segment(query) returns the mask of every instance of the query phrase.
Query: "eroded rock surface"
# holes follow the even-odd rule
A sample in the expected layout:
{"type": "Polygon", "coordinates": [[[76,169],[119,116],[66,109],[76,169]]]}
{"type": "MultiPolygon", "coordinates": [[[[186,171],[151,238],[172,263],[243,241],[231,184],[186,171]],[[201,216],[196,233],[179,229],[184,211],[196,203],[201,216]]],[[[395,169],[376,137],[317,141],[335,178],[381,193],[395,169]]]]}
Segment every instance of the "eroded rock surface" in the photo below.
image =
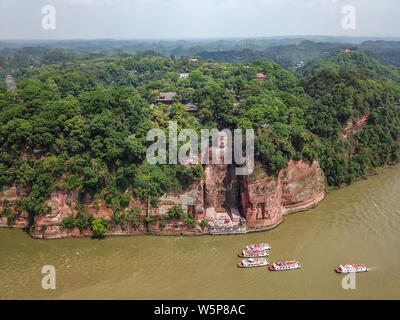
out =
{"type": "Polygon", "coordinates": [[[244,190],[242,194],[244,215],[246,216],[248,229],[253,230],[271,228],[277,225],[283,221],[283,215],[295,212],[307,210],[316,206],[324,197],[325,193],[324,189],[325,185],[324,176],[319,164],[315,161],[311,163],[303,161],[290,161],[287,167],[281,170],[277,178],[271,177],[265,177],[254,182],[247,182],[247,178],[244,176],[244,190]]]}

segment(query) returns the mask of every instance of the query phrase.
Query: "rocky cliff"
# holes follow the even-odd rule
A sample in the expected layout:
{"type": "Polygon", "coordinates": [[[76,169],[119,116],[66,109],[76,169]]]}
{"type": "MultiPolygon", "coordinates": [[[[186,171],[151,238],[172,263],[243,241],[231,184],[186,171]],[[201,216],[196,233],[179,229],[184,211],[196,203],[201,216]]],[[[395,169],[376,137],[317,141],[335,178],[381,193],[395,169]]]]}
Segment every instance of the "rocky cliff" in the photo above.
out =
{"type": "Polygon", "coordinates": [[[253,182],[248,182],[247,176],[243,178],[243,184],[244,186],[242,196],[244,214],[246,217],[248,230],[253,230],[268,229],[274,227],[283,221],[283,215],[300,211],[307,210],[316,206],[324,197],[325,193],[324,188],[325,184],[323,172],[316,161],[312,163],[301,161],[290,161],[287,167],[281,170],[276,178],[268,176],[253,182]]]}
{"type": "MultiPolygon", "coordinates": [[[[203,220],[208,220],[209,224],[229,218],[232,222],[239,223],[240,219],[245,220],[247,231],[266,230],[278,225],[283,219],[283,215],[309,209],[317,205],[324,198],[324,176],[318,162],[290,161],[287,167],[279,172],[278,177],[265,177],[251,182],[245,177],[234,175],[234,166],[222,164],[205,166],[206,178],[193,184],[189,190],[179,194],[170,193],[160,197],[156,209],[150,205],[148,209],[146,201],[132,200],[127,209],[135,208],[141,211],[134,224],[129,223],[123,228],[110,222],[114,212],[104,204],[103,200],[84,199],[82,203],[85,214],[90,214],[95,218],[102,218],[106,221],[110,221],[108,235],[121,235],[144,234],[148,232],[155,234],[201,234],[208,233],[207,228],[201,228],[198,223],[203,220]],[[191,213],[197,224],[191,227],[183,221],[163,219],[172,207],[177,205],[181,206],[184,213],[191,213]],[[147,226],[145,221],[147,214],[151,219],[151,223],[147,226]]],[[[52,209],[48,214],[35,217],[29,233],[34,237],[52,239],[56,238],[90,236],[94,235],[91,230],[67,229],[61,229],[60,224],[64,218],[76,215],[75,205],[78,199],[79,190],[71,192],[54,191],[46,204],[52,209]]],[[[17,185],[9,187],[3,187],[0,197],[0,226],[28,227],[28,214],[19,207],[19,203],[29,195],[30,189],[17,185]],[[15,219],[6,218],[10,212],[15,219]]]]}

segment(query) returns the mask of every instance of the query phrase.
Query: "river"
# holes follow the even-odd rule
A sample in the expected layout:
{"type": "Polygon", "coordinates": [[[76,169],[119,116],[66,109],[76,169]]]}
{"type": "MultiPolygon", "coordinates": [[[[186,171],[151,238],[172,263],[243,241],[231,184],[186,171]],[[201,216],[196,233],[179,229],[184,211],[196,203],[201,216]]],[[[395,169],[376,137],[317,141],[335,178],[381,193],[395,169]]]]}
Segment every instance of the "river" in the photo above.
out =
{"type": "Polygon", "coordinates": [[[400,299],[400,165],[386,169],[380,175],[356,182],[349,186],[330,193],[317,208],[309,211],[286,216],[283,224],[270,231],[231,236],[147,236],[111,237],[101,240],[87,238],[52,240],[35,240],[22,231],[5,228],[0,228],[0,299],[400,299]],[[285,259],[297,259],[302,263],[303,269],[284,272],[270,272],[266,268],[240,269],[235,266],[240,260],[236,254],[247,244],[268,241],[272,246],[270,261],[285,259]],[[356,289],[342,289],[343,275],[336,274],[333,269],[341,263],[364,263],[370,268],[369,272],[356,275],[356,289]],[[44,265],[53,265],[56,271],[56,290],[43,290],[41,283],[42,277],[41,270],[44,265]]]}

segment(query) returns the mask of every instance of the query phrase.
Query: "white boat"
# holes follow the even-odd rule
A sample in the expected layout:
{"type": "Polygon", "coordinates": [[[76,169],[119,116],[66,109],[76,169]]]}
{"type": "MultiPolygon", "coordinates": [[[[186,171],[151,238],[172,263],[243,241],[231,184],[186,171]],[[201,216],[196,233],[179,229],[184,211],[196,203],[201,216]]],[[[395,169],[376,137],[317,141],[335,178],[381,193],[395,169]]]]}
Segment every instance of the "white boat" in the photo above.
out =
{"type": "Polygon", "coordinates": [[[244,248],[247,250],[270,250],[271,248],[270,244],[266,243],[259,243],[261,244],[256,244],[248,245],[244,248]]]}
{"type": "Polygon", "coordinates": [[[363,264],[344,264],[346,265],[341,265],[337,268],[334,270],[338,273],[351,273],[364,272],[368,271],[367,267],[363,264]]]}
{"type": "Polygon", "coordinates": [[[250,258],[260,257],[264,257],[269,256],[269,252],[266,250],[246,250],[246,249],[244,250],[238,254],[239,257],[250,258]]]}
{"type": "Polygon", "coordinates": [[[269,267],[269,270],[274,271],[283,271],[297,269],[301,268],[301,264],[297,261],[284,261],[282,262],[278,262],[272,263],[274,264],[269,267]]]}
{"type": "Polygon", "coordinates": [[[250,258],[246,260],[242,260],[242,262],[238,264],[238,267],[241,268],[251,268],[255,267],[268,266],[269,263],[267,259],[261,258],[257,259],[253,258],[250,258]]]}

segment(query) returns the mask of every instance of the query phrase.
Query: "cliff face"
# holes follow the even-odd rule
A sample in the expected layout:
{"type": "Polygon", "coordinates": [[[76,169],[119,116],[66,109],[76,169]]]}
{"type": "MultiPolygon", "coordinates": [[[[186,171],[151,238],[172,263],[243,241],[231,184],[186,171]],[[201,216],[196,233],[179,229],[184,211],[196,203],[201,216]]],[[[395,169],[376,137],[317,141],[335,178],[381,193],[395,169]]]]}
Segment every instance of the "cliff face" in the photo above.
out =
{"type": "Polygon", "coordinates": [[[0,215],[0,226],[6,226],[19,228],[23,228],[27,227],[28,223],[28,213],[22,210],[18,210],[18,206],[15,204],[29,196],[30,188],[23,187],[22,185],[13,184],[12,186],[4,186],[0,193],[0,213],[4,211],[5,207],[8,207],[11,213],[15,214],[15,223],[10,224],[8,220],[6,215],[0,215]],[[3,200],[9,203],[6,206],[3,200]]]}
{"type": "MultiPolygon", "coordinates": [[[[228,218],[235,223],[239,222],[241,218],[246,219],[246,226],[248,231],[265,230],[272,228],[283,221],[283,215],[309,209],[317,205],[324,198],[324,176],[317,162],[310,163],[302,161],[290,161],[287,167],[279,172],[278,177],[266,177],[249,183],[246,177],[236,176],[232,165],[206,165],[204,169],[207,175],[206,179],[193,184],[188,190],[180,194],[167,193],[159,199],[157,208],[149,207],[149,215],[153,220],[149,227],[152,234],[199,234],[208,233],[207,228],[201,229],[198,223],[205,218],[210,224],[228,218]],[[196,227],[189,227],[183,221],[165,220],[165,225],[161,226],[160,221],[174,205],[180,205],[185,213],[192,213],[194,218],[197,223],[196,227]]],[[[78,191],[68,192],[54,191],[46,204],[51,208],[51,213],[34,217],[34,227],[30,230],[32,237],[49,239],[71,237],[92,236],[92,232],[88,230],[80,230],[76,228],[69,230],[59,228],[63,218],[76,215],[75,204],[78,199],[78,191]]],[[[7,218],[4,214],[0,216],[0,226],[12,226],[22,228],[28,226],[28,213],[17,208],[16,203],[29,195],[30,190],[17,185],[5,187],[0,194],[0,209],[2,213],[5,206],[15,215],[15,223],[10,224],[7,218]]],[[[144,234],[148,232],[145,222],[147,214],[147,202],[132,199],[128,209],[137,207],[142,213],[136,220],[136,226],[129,223],[124,230],[118,225],[111,224],[107,235],[119,235],[144,234]]],[[[94,218],[101,218],[110,221],[114,212],[101,200],[94,201],[86,198],[82,203],[87,213],[92,214],[94,218]]]]}
{"type": "Polygon", "coordinates": [[[266,177],[251,183],[247,181],[247,177],[244,177],[244,190],[242,194],[244,215],[246,216],[248,229],[253,230],[266,229],[274,227],[283,221],[283,215],[295,212],[307,210],[316,206],[324,197],[325,192],[324,189],[325,184],[323,172],[316,161],[312,163],[301,161],[290,161],[287,167],[279,172],[277,179],[273,177],[266,177]]]}

